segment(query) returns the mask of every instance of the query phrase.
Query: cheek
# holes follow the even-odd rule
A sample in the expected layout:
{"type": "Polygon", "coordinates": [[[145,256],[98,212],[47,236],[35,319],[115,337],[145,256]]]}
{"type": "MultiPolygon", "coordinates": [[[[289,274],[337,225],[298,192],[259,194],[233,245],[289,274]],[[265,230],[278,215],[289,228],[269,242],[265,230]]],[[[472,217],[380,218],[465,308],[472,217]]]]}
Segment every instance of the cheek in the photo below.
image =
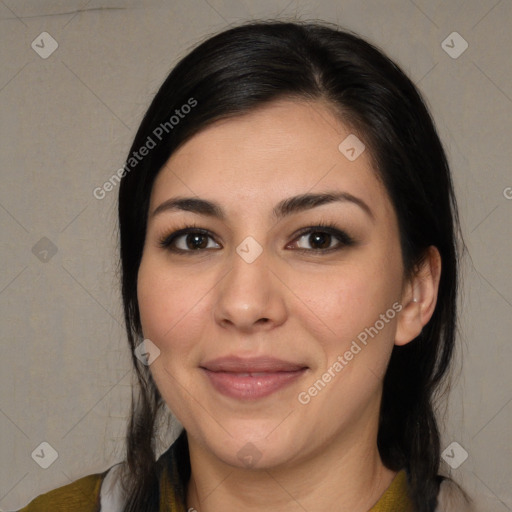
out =
{"type": "Polygon", "coordinates": [[[320,279],[318,275],[301,279],[301,286],[296,295],[311,313],[307,317],[316,318],[316,322],[323,326],[328,333],[327,339],[336,340],[346,340],[355,336],[365,328],[373,324],[378,320],[380,315],[385,313],[400,296],[399,278],[391,279],[392,269],[388,269],[388,274],[378,270],[372,271],[365,265],[358,266],[354,265],[325,275],[320,279]]]}
{"type": "Polygon", "coordinates": [[[400,294],[400,269],[395,265],[382,272],[380,264],[371,269],[369,263],[347,267],[331,274],[329,278],[306,280],[301,288],[301,298],[305,298],[302,312],[296,311],[308,324],[307,329],[312,333],[322,352],[322,357],[317,359],[317,366],[303,391],[311,400],[311,409],[320,416],[325,409],[331,410],[333,423],[342,424],[352,412],[356,416],[378,391],[381,380],[385,373],[393,347],[400,294]]]}
{"type": "Polygon", "coordinates": [[[196,339],[201,328],[201,322],[205,321],[205,308],[208,308],[209,296],[208,292],[211,288],[208,282],[182,274],[175,270],[170,271],[156,259],[143,259],[139,271],[137,289],[138,302],[144,336],[152,340],[163,352],[184,349],[196,339]]]}
{"type": "Polygon", "coordinates": [[[327,406],[332,400],[344,402],[349,407],[356,407],[356,403],[349,406],[350,398],[345,396],[348,389],[356,401],[375,393],[380,379],[384,376],[394,343],[401,286],[401,270],[398,264],[383,265],[384,259],[378,258],[373,260],[362,258],[359,262],[334,271],[327,277],[304,280],[300,293],[306,305],[301,312],[296,312],[303,318],[309,318],[309,330],[313,335],[322,351],[322,357],[317,359],[318,364],[311,379],[311,384],[324,375],[327,380],[332,378],[324,373],[330,369],[336,376],[329,385],[330,392],[323,394],[316,403],[315,407],[327,406]],[[339,364],[333,369],[336,360],[339,364]]]}
{"type": "Polygon", "coordinates": [[[205,335],[204,325],[207,317],[210,297],[208,291],[212,288],[205,281],[175,270],[169,271],[168,266],[158,262],[158,258],[148,257],[141,262],[138,275],[137,292],[142,328],[144,337],[149,339],[160,349],[160,354],[151,365],[150,370],[157,386],[165,402],[182,423],[193,424],[198,413],[190,408],[190,396],[201,396],[201,390],[191,371],[195,366],[199,357],[197,341],[205,335]]]}

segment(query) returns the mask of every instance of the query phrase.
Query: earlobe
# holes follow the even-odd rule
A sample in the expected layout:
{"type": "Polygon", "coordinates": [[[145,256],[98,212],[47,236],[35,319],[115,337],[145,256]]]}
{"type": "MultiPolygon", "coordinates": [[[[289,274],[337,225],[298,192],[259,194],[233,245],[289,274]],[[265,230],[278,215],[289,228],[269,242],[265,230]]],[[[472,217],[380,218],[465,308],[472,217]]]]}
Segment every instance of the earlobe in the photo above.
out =
{"type": "Polygon", "coordinates": [[[426,251],[425,255],[414,274],[408,281],[404,287],[402,295],[402,309],[399,313],[395,338],[395,344],[400,346],[405,345],[417,337],[433,315],[436,306],[441,272],[441,258],[438,249],[431,245],[426,251]]]}

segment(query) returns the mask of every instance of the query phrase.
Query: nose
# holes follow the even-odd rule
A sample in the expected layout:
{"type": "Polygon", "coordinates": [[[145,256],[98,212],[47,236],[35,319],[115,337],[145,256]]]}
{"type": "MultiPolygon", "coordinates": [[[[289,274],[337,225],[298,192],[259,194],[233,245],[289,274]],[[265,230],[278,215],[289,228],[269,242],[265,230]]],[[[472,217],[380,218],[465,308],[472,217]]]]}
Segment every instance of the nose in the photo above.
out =
{"type": "Polygon", "coordinates": [[[272,329],[284,322],[287,314],[284,292],[284,286],[274,273],[276,269],[272,269],[270,260],[264,252],[255,260],[249,263],[233,250],[233,255],[228,263],[229,270],[216,289],[217,296],[214,308],[214,319],[221,327],[240,331],[247,333],[272,329]]]}

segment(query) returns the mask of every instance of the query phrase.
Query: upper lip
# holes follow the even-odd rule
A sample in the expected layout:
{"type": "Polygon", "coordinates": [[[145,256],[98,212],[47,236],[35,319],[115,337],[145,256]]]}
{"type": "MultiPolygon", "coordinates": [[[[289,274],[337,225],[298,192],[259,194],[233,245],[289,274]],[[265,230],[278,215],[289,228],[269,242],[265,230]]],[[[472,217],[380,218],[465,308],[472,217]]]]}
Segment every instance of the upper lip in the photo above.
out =
{"type": "Polygon", "coordinates": [[[228,372],[237,373],[260,372],[275,372],[296,371],[307,368],[307,365],[282,360],[275,358],[263,356],[250,358],[235,356],[228,356],[214,359],[201,364],[202,368],[215,372],[228,372]]]}

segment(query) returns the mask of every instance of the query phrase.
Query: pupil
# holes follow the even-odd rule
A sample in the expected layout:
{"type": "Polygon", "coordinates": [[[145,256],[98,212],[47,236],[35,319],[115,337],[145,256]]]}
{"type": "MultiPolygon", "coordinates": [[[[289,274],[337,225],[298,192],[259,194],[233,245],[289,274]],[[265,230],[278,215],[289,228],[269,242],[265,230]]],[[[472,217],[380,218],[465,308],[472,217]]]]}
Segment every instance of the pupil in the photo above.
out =
{"type": "Polygon", "coordinates": [[[317,232],[319,233],[313,233],[309,236],[315,241],[310,245],[315,246],[315,244],[321,246],[318,248],[328,248],[330,245],[330,237],[331,235],[327,233],[323,233],[317,232]]]}
{"type": "Polygon", "coordinates": [[[205,248],[207,244],[205,235],[200,234],[189,234],[187,238],[187,242],[191,242],[192,243],[187,243],[188,248],[191,249],[200,249],[205,248]],[[202,241],[204,243],[201,243],[201,239],[202,241]]]}

